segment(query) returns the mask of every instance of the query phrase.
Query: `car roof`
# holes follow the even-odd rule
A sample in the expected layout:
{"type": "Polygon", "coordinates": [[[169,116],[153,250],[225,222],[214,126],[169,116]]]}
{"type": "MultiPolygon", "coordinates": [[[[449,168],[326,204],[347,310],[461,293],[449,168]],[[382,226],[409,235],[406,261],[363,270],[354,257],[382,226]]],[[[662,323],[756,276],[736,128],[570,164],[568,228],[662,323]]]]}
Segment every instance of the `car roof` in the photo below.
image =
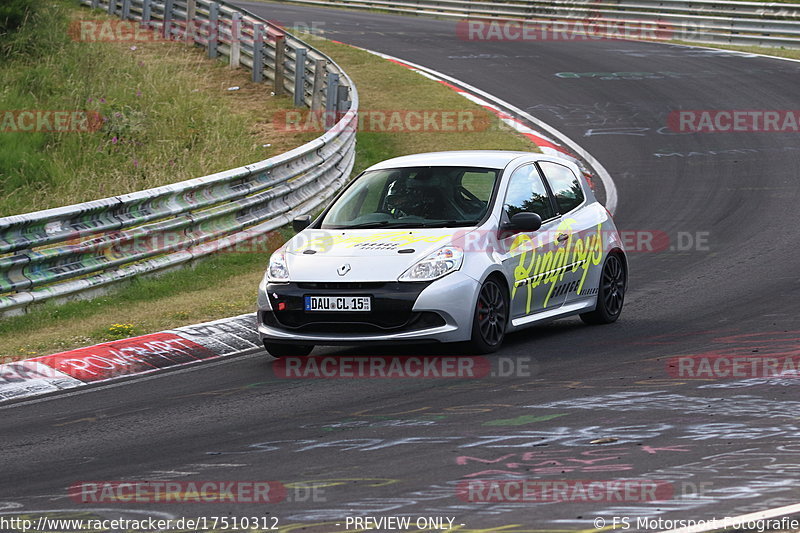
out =
{"type": "Polygon", "coordinates": [[[544,159],[552,159],[539,153],[518,151],[484,150],[472,150],[470,151],[449,151],[424,153],[402,156],[390,159],[371,166],[366,170],[424,166],[461,166],[485,168],[502,169],[515,159],[525,156],[535,156],[544,159]]]}

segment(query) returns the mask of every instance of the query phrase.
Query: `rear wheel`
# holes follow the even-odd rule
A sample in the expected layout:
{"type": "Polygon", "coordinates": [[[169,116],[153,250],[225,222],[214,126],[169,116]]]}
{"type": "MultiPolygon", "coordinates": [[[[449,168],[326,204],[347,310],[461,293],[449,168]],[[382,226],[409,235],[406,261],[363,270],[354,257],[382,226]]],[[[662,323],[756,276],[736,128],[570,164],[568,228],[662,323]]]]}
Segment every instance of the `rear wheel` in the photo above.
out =
{"type": "Polygon", "coordinates": [[[508,299],[506,290],[494,277],[485,281],[480,289],[475,308],[470,345],[473,351],[483,354],[498,351],[504,339],[508,318],[508,299]]]}
{"type": "Polygon", "coordinates": [[[284,344],[264,342],[265,348],[269,354],[276,358],[287,357],[300,357],[309,355],[315,346],[311,345],[304,345],[284,344]]]}
{"type": "Polygon", "coordinates": [[[627,277],[622,258],[617,254],[611,254],[606,259],[602,271],[598,293],[596,309],[591,312],[581,314],[580,318],[587,324],[606,324],[614,322],[619,318],[623,307],[627,281],[627,277]]]}

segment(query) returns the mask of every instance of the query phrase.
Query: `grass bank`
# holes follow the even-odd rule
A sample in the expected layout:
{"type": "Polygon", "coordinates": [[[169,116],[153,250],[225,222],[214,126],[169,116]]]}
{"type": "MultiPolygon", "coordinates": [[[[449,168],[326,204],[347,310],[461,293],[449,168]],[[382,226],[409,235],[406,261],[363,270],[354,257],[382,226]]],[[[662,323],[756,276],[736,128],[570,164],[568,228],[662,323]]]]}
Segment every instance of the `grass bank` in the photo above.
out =
{"type": "Polygon", "coordinates": [[[674,44],[678,44],[690,46],[698,46],[718,49],[729,50],[762,55],[787,58],[800,60],[800,49],[792,49],[773,47],[747,46],[741,46],[721,44],[706,44],[694,43],[686,41],[670,41],[674,44]]]}
{"type": "Polygon", "coordinates": [[[293,105],[288,97],[272,97],[268,85],[251,83],[245,70],[231,70],[220,62],[208,61],[201,49],[177,43],[134,41],[94,42],[79,41],[70,30],[80,20],[110,19],[105,13],[79,7],[76,0],[55,0],[39,6],[17,31],[2,39],[0,106],[5,119],[0,130],[0,216],[29,212],[136,191],[217,172],[276,155],[315,137],[308,133],[290,135],[272,130],[270,119],[273,112],[293,105]],[[44,131],[20,131],[24,123],[11,118],[24,112],[80,111],[99,118],[96,131],[64,131],[57,127],[34,127],[44,131]],[[234,85],[241,89],[228,91],[234,85]]]}
{"type": "MultiPolygon", "coordinates": [[[[156,278],[136,280],[109,295],[89,301],[78,301],[59,306],[48,304],[35,309],[29,315],[0,319],[0,356],[24,358],[115,339],[253,311],[257,287],[268,258],[264,253],[225,253],[200,263],[193,268],[175,272],[156,278]]],[[[313,44],[335,58],[354,80],[359,90],[362,111],[382,113],[411,110],[439,110],[474,113],[480,123],[490,122],[488,128],[481,127],[476,131],[359,131],[356,171],[389,157],[425,151],[461,149],[491,149],[536,150],[535,146],[526,139],[502,128],[481,108],[444,86],[409,70],[365,52],[341,44],[315,39],[313,44]]],[[[277,246],[292,234],[289,230],[275,233],[273,242],[277,246]]]]}

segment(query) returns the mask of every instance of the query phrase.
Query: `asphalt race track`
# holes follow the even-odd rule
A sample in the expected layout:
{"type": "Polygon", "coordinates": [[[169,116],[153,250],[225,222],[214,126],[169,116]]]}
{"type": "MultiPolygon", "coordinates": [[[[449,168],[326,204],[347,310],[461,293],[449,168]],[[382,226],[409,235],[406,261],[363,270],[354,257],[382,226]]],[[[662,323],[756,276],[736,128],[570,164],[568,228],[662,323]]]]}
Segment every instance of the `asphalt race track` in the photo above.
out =
{"type": "MultiPolygon", "coordinates": [[[[794,132],[678,133],[666,127],[672,110],[797,110],[800,63],[696,48],[626,41],[556,42],[464,41],[456,36],[456,22],[361,12],[241,2],[258,14],[287,25],[302,24],[321,27],[329,38],[390,54],[443,72],[504,99],[561,130],[593,154],[614,177],[620,197],[615,218],[620,229],[664,237],[654,251],[630,251],[631,279],[623,317],[615,325],[590,327],[573,318],[510,336],[503,350],[491,359],[496,376],[480,379],[282,379],[274,369],[274,360],[262,353],[0,408],[2,424],[0,513],[60,516],[275,516],[282,531],[345,532],[347,517],[451,517],[460,531],[579,531],[631,517],[631,530],[662,530],[657,520],[721,518],[800,502],[800,402],[797,378],[684,379],[676,377],[667,360],[677,355],[797,355],[800,336],[800,291],[797,217],[800,144],[794,132]],[[100,480],[276,480],[288,487],[287,500],[276,504],[76,503],[66,493],[75,482],[100,480]],[[627,495],[620,501],[469,501],[456,495],[459,484],[472,479],[587,480],[653,480],[668,488],[658,500],[627,495]],[[638,526],[636,517],[653,520],[638,526]]],[[[315,353],[344,355],[454,353],[439,349],[390,347],[374,349],[319,348],[315,353]]]]}

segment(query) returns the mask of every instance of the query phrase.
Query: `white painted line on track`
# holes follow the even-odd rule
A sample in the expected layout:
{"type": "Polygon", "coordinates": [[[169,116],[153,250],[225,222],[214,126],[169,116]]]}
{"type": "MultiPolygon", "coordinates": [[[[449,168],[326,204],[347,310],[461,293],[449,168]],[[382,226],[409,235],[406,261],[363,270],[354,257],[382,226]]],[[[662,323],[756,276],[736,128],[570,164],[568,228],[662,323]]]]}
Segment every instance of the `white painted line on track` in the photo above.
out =
{"type": "Polygon", "coordinates": [[[701,524],[659,532],[662,533],[703,533],[732,527],[736,526],[741,527],[749,522],[756,522],[780,517],[796,513],[800,513],[800,503],[772,509],[733,517],[729,517],[719,520],[710,520],[701,524]]]}
{"type": "Polygon", "coordinates": [[[371,50],[360,48],[385,59],[407,65],[417,70],[422,74],[430,74],[453,84],[461,87],[522,117],[559,140],[588,163],[596,172],[603,184],[606,194],[605,206],[612,215],[616,212],[618,201],[618,192],[612,177],[599,161],[581,146],[566,135],[555,128],[517,107],[489,93],[460,80],[430,68],[399,58],[371,50]]]}
{"type": "Polygon", "coordinates": [[[714,47],[712,46],[694,45],[679,43],[657,43],[660,44],[665,44],[671,46],[699,49],[712,50],[733,53],[745,58],[754,57],[783,60],[793,62],[800,62],[800,59],[764,54],[761,54],[753,52],[745,52],[745,51],[714,47]]]}

